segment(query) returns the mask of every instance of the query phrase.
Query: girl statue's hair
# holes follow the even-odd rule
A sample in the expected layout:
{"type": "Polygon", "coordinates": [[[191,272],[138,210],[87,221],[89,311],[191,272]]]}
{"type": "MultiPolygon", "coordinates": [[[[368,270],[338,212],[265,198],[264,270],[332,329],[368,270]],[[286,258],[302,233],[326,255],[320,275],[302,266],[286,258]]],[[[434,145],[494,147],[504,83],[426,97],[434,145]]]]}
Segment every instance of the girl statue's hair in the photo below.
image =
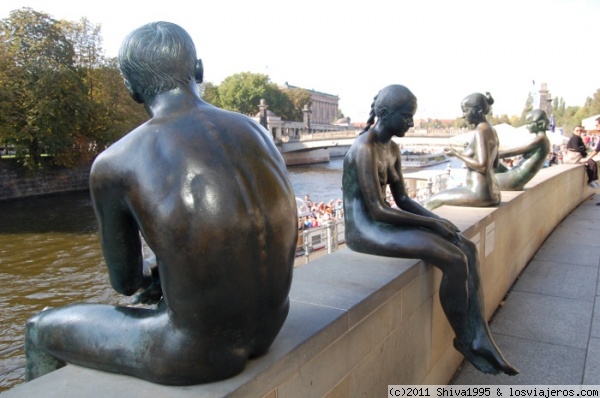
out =
{"type": "Polygon", "coordinates": [[[396,84],[387,86],[381,90],[379,92],[374,98],[367,123],[361,134],[369,130],[375,122],[375,118],[381,118],[404,105],[410,101],[416,101],[416,97],[406,86],[396,84]]]}
{"type": "Polygon", "coordinates": [[[462,103],[474,107],[479,107],[482,111],[485,116],[489,113],[494,102],[493,98],[489,92],[484,93],[486,94],[474,93],[469,95],[463,99],[462,103]]]}
{"type": "Polygon", "coordinates": [[[541,109],[534,109],[527,114],[526,119],[528,121],[533,122],[544,121],[549,124],[549,120],[545,111],[541,109]]]}

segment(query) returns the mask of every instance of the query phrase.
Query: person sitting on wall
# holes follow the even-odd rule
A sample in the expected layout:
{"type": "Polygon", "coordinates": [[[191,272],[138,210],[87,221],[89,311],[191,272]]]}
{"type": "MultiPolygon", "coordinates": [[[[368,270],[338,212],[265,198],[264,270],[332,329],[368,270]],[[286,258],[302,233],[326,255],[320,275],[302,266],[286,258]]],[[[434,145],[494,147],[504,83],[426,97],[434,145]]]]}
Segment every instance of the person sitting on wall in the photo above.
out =
{"type": "Polygon", "coordinates": [[[573,135],[569,139],[566,146],[566,151],[564,159],[564,163],[571,164],[575,164],[580,163],[585,165],[587,178],[587,182],[591,187],[595,189],[599,187],[597,180],[598,180],[598,170],[597,163],[589,157],[587,155],[587,149],[581,136],[585,130],[582,126],[576,126],[573,131],[573,135]]]}
{"type": "Polygon", "coordinates": [[[191,38],[180,26],[166,22],[154,22],[136,29],[126,37],[119,51],[119,63],[127,87],[133,98],[147,109],[150,119],[101,153],[93,164],[90,177],[90,190],[100,230],[102,247],[112,286],[118,292],[129,296],[139,291],[142,303],[157,303],[156,308],[125,307],[94,304],[77,304],[41,312],[26,322],[26,380],[32,380],[69,363],[137,377],[161,384],[188,385],[225,379],[242,371],[249,359],[264,354],[276,337],[287,316],[297,234],[296,202],[283,159],[264,128],[246,116],[216,108],[201,99],[197,84],[202,82],[202,66],[191,38]],[[150,275],[144,275],[140,233],[155,254],[157,266],[150,275]]]}
{"type": "Polygon", "coordinates": [[[522,155],[523,157],[521,161],[509,169],[499,165],[495,170],[495,177],[498,182],[500,190],[513,191],[522,190],[527,182],[531,180],[544,165],[550,151],[550,142],[545,133],[549,125],[549,121],[544,110],[537,109],[528,113],[526,117],[527,128],[534,136],[528,143],[519,147],[499,152],[500,159],[522,155]]]}
{"type": "Polygon", "coordinates": [[[511,375],[519,373],[504,358],[493,340],[484,315],[483,295],[480,284],[478,252],[475,244],[459,233],[458,228],[449,221],[424,208],[408,197],[402,173],[401,156],[398,145],[391,139],[395,136],[402,138],[413,124],[413,118],[417,108],[417,100],[409,89],[401,85],[391,85],[382,89],[375,98],[367,125],[352,145],[344,159],[342,178],[346,245],[354,251],[375,255],[403,258],[418,258],[440,269],[443,275],[439,291],[440,301],[445,314],[455,334],[454,345],[476,368],[485,373],[496,374],[501,372],[511,375]],[[393,208],[385,200],[388,186],[397,206],[393,208]]]}

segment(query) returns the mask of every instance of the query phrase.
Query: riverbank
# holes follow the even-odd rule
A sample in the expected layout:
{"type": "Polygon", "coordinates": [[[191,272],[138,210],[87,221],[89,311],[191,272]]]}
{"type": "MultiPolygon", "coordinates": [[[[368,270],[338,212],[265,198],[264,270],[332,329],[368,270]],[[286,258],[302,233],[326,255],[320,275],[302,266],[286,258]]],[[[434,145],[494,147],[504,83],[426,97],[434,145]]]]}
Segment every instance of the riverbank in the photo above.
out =
{"type": "MultiPolygon", "coordinates": [[[[34,197],[88,190],[89,173],[91,165],[84,165],[74,169],[54,167],[47,170],[34,171],[28,171],[19,166],[15,158],[0,158],[0,202],[29,197],[34,197]]],[[[395,140],[402,148],[415,148],[432,147],[438,149],[451,144],[448,137],[432,137],[410,136],[395,140]]],[[[295,168],[300,166],[327,164],[343,158],[349,146],[339,146],[321,150],[328,152],[322,159],[313,158],[306,160],[296,159],[288,165],[295,168]]],[[[309,190],[303,193],[313,193],[309,190]]],[[[341,179],[339,185],[341,190],[341,179]]]]}
{"type": "Polygon", "coordinates": [[[53,167],[47,170],[33,171],[29,171],[24,169],[17,164],[16,159],[6,159],[2,158],[0,161],[0,201],[5,201],[28,197],[32,197],[66,193],[87,190],[89,185],[89,179],[90,165],[86,165],[71,169],[59,167],[53,167]]]}

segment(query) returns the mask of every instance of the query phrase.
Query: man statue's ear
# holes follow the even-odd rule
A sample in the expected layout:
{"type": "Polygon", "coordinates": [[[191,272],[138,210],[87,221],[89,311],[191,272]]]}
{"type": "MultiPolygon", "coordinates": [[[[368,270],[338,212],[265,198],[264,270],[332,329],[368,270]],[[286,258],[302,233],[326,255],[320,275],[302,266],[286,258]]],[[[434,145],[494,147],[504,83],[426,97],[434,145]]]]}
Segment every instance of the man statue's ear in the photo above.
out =
{"type": "Polygon", "coordinates": [[[199,59],[196,61],[195,70],[195,79],[197,84],[201,84],[203,81],[203,64],[201,59],[199,59]]]}
{"type": "Polygon", "coordinates": [[[124,79],[124,83],[126,87],[127,90],[134,101],[138,103],[143,103],[143,99],[141,95],[137,92],[134,91],[130,83],[127,79],[124,79]]]}

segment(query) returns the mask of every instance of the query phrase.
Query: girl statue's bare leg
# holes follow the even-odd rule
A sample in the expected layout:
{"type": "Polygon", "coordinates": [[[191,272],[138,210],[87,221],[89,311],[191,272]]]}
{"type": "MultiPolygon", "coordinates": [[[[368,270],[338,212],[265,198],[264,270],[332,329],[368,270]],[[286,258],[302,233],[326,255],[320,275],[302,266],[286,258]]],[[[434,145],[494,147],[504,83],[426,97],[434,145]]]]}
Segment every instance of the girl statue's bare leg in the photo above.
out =
{"type": "Polygon", "coordinates": [[[507,362],[493,340],[485,316],[484,301],[479,272],[476,246],[471,241],[461,238],[458,243],[460,248],[465,254],[468,260],[468,269],[469,273],[468,282],[468,316],[470,323],[470,330],[467,341],[460,341],[457,336],[454,343],[455,347],[475,366],[482,371],[488,373],[496,374],[501,372],[510,375],[517,375],[519,372],[507,362]]]}

